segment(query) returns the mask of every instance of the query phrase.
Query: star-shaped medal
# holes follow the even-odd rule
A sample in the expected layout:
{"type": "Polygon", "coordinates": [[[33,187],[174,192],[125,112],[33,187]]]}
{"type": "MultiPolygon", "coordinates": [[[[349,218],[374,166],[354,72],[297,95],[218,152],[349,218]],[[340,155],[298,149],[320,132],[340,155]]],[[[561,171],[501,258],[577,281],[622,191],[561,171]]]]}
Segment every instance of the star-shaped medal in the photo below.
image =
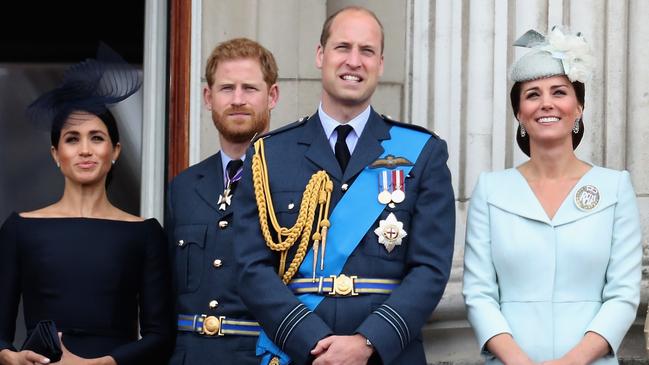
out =
{"type": "Polygon", "coordinates": [[[227,209],[227,207],[231,205],[232,200],[232,196],[230,188],[226,188],[223,193],[219,195],[219,198],[217,204],[219,204],[219,210],[223,211],[227,209]]]}
{"type": "Polygon", "coordinates": [[[403,228],[403,222],[398,221],[394,213],[390,213],[386,219],[379,222],[379,226],[373,231],[378,237],[378,243],[384,245],[387,251],[391,252],[396,245],[401,245],[403,238],[407,236],[406,232],[403,228]]]}

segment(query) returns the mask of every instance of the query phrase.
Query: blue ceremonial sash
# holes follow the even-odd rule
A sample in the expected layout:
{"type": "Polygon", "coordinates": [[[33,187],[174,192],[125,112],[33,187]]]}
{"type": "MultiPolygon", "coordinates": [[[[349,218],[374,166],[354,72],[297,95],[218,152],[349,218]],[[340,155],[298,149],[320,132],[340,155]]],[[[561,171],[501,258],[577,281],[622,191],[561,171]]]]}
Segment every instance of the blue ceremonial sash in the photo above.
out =
{"type": "MultiPolygon", "coordinates": [[[[348,258],[385,208],[378,200],[377,173],[380,169],[372,169],[365,167],[335,207],[330,217],[331,226],[327,234],[327,240],[324,270],[319,270],[318,262],[316,276],[326,277],[340,274],[348,258]]],[[[388,155],[404,157],[414,164],[431,135],[411,129],[392,125],[390,132],[391,138],[380,143],[385,151],[379,158],[384,158],[388,155]]],[[[282,365],[288,364],[291,360],[262,332],[257,343],[257,350],[258,356],[267,351],[279,357],[282,365]]],[[[297,277],[312,278],[313,258],[313,251],[309,250],[299,269],[297,277]]],[[[302,294],[297,296],[312,312],[322,301],[325,296],[314,294],[302,294]]],[[[406,176],[413,166],[399,166],[406,176]]],[[[262,364],[267,364],[272,355],[266,354],[262,360],[262,364]]]]}
{"type": "MultiPolygon", "coordinates": [[[[330,217],[331,226],[327,234],[327,240],[324,270],[320,270],[317,264],[316,276],[326,277],[341,274],[344,264],[381,213],[386,207],[378,201],[377,174],[382,169],[371,169],[366,166],[335,207],[330,217]]],[[[392,126],[390,130],[390,139],[384,140],[381,144],[385,152],[378,158],[384,158],[389,155],[404,157],[414,164],[431,135],[411,129],[397,126],[392,126]]],[[[312,276],[313,262],[313,251],[309,250],[299,269],[298,277],[308,278],[312,276]]],[[[315,294],[302,294],[297,297],[310,309],[315,310],[325,296],[315,294]]],[[[404,176],[408,174],[413,166],[399,166],[404,172],[404,176]]]]}

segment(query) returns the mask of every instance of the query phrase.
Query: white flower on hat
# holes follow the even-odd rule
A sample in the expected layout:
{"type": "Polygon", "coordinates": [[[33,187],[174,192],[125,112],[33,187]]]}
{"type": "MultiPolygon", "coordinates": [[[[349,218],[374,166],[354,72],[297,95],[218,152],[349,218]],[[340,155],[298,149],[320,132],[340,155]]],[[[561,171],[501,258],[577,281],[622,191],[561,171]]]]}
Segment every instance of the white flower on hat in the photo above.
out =
{"type": "Polygon", "coordinates": [[[594,59],[589,46],[579,32],[575,35],[570,34],[566,34],[558,27],[554,27],[546,38],[546,43],[540,46],[539,48],[548,52],[555,58],[561,60],[566,76],[573,82],[578,81],[584,83],[590,79],[594,65],[594,59]]]}

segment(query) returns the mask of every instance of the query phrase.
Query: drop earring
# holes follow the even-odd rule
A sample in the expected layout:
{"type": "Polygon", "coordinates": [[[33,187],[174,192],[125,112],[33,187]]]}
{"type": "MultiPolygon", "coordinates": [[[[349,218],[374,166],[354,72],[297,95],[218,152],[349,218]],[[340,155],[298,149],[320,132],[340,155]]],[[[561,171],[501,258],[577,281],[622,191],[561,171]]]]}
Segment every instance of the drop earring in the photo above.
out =
{"type": "Polygon", "coordinates": [[[522,123],[519,123],[520,131],[520,135],[522,138],[526,137],[527,134],[525,129],[522,123]]]}
{"type": "Polygon", "coordinates": [[[580,124],[581,118],[577,118],[575,121],[574,125],[572,130],[574,134],[578,134],[580,130],[580,124]]]}

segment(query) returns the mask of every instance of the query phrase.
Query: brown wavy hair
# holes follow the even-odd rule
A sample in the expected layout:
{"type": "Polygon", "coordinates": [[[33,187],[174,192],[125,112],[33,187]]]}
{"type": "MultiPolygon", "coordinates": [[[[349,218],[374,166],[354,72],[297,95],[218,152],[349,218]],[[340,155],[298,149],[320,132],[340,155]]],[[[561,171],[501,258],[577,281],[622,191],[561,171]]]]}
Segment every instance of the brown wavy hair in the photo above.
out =
{"type": "Polygon", "coordinates": [[[273,55],[269,50],[252,40],[245,38],[236,38],[220,43],[212,52],[207,61],[205,72],[205,77],[210,88],[214,81],[214,75],[220,62],[241,59],[250,59],[257,60],[260,64],[264,79],[269,88],[273,85],[277,83],[278,73],[278,67],[273,55]]]}

